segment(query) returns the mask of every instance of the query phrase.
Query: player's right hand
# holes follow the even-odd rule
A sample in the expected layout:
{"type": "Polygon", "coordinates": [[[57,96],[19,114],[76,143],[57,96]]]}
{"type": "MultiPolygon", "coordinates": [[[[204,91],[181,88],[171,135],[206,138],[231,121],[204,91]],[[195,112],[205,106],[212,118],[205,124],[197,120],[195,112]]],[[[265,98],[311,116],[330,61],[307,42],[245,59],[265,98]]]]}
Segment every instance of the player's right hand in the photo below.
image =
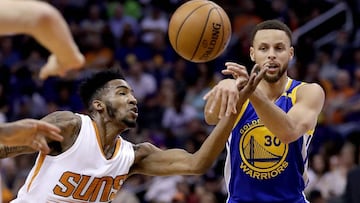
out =
{"type": "Polygon", "coordinates": [[[237,113],[237,105],[240,98],[244,99],[243,100],[248,98],[256,88],[259,83],[263,77],[267,69],[263,67],[262,71],[256,63],[253,68],[249,76],[246,71],[245,67],[237,64],[233,63],[229,65],[227,69],[222,71],[226,74],[230,74],[237,79],[226,79],[221,81],[211,90],[203,98],[208,101],[205,106],[205,112],[208,124],[216,124],[215,120],[220,119],[225,116],[228,116],[232,113],[237,113]],[[216,115],[217,119],[214,119],[216,115]]]}
{"type": "Polygon", "coordinates": [[[5,145],[12,146],[27,146],[32,148],[43,153],[47,154],[51,151],[47,144],[47,138],[51,140],[60,141],[64,140],[60,133],[60,129],[54,125],[48,123],[43,121],[32,119],[23,119],[10,123],[4,124],[3,132],[5,132],[1,134],[1,143],[5,145]]]}

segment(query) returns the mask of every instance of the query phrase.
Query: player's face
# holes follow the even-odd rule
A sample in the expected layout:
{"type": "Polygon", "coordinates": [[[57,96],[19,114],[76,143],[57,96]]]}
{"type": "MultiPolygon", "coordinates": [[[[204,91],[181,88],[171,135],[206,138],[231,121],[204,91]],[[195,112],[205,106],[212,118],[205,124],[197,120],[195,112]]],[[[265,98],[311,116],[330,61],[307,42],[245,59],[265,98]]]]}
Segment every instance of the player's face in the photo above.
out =
{"type": "Polygon", "coordinates": [[[262,67],[270,67],[263,78],[268,82],[273,83],[279,80],[285,74],[288,67],[288,63],[292,58],[294,54],[294,50],[290,42],[289,38],[284,31],[280,30],[270,29],[264,30],[259,30],[256,34],[254,38],[253,45],[250,49],[250,56],[253,61],[258,64],[262,67]]]}
{"type": "Polygon", "coordinates": [[[105,100],[106,110],[110,119],[115,119],[113,120],[120,123],[120,125],[126,125],[124,126],[132,128],[136,126],[136,120],[138,116],[137,100],[134,96],[131,88],[126,81],[120,79],[116,79],[108,82],[108,92],[106,95],[107,98],[105,100]]]}

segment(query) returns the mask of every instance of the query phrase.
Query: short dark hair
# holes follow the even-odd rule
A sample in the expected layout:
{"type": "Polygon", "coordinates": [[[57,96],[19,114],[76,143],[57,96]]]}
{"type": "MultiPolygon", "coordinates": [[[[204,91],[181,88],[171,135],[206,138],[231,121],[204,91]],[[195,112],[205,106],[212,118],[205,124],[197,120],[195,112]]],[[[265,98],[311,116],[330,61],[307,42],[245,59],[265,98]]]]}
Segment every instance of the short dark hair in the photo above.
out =
{"type": "Polygon", "coordinates": [[[108,82],[115,79],[120,79],[124,80],[124,77],[120,70],[108,69],[109,70],[98,72],[96,73],[84,80],[80,85],[79,89],[79,93],[83,103],[88,110],[89,110],[91,103],[94,98],[98,98],[101,91],[105,86],[107,82],[108,82]]]}
{"type": "Polygon", "coordinates": [[[253,46],[254,38],[256,34],[259,30],[263,30],[270,29],[280,30],[284,31],[289,38],[290,42],[291,45],[292,41],[292,32],[288,26],[282,22],[278,20],[266,20],[256,25],[252,32],[251,37],[251,46],[253,46]]]}

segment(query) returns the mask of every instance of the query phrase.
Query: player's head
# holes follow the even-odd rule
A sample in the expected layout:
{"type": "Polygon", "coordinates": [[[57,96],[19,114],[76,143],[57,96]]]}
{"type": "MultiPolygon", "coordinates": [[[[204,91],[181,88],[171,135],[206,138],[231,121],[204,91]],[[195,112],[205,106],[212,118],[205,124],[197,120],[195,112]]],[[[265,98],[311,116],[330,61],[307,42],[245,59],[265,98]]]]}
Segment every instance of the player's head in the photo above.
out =
{"type": "Polygon", "coordinates": [[[291,30],[285,24],[280,21],[276,20],[268,20],[258,24],[254,29],[251,36],[251,41],[250,54],[251,60],[260,65],[260,67],[269,67],[269,70],[265,73],[264,79],[269,82],[275,82],[279,80],[286,72],[289,62],[292,58],[294,54],[294,49],[291,44],[292,38],[291,30]]]}
{"type": "Polygon", "coordinates": [[[80,86],[80,95],[82,100],[84,104],[87,108],[91,115],[99,114],[107,121],[114,122],[118,122],[117,124],[126,128],[131,127],[135,127],[136,123],[137,113],[137,101],[133,95],[133,91],[129,85],[125,80],[122,74],[117,71],[111,70],[107,70],[95,74],[86,79],[80,86]]]}

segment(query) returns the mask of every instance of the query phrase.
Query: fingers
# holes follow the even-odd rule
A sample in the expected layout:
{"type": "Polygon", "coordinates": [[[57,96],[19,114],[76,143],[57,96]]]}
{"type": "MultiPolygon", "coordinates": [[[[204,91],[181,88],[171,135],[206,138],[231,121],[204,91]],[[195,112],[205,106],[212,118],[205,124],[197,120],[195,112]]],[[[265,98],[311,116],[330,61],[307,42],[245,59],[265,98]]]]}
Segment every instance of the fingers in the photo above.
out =
{"type": "Polygon", "coordinates": [[[246,67],[236,63],[231,62],[227,62],[225,63],[226,69],[222,70],[222,74],[227,75],[231,75],[234,77],[232,78],[238,79],[236,78],[241,77],[248,78],[248,71],[247,73],[246,67]]]}
{"type": "Polygon", "coordinates": [[[210,91],[206,93],[203,97],[203,100],[208,100],[208,99],[211,95],[213,91],[214,90],[210,90],[210,91]]]}
{"type": "Polygon", "coordinates": [[[43,136],[39,135],[41,136],[36,136],[36,137],[32,142],[32,143],[31,147],[36,150],[42,152],[40,153],[48,154],[50,151],[50,149],[47,144],[46,140],[43,136]]]}
{"type": "Polygon", "coordinates": [[[248,81],[248,77],[247,79],[243,77],[240,77],[236,79],[236,86],[239,92],[247,83],[248,81]]]}
{"type": "Polygon", "coordinates": [[[47,137],[52,140],[58,141],[62,141],[63,139],[63,138],[59,133],[62,131],[59,128],[54,125],[47,123],[43,121],[39,121],[36,123],[37,127],[38,133],[42,134],[43,136],[47,137]]]}
{"type": "Polygon", "coordinates": [[[236,108],[237,102],[239,99],[239,95],[237,94],[230,94],[228,100],[228,102],[227,107],[225,115],[228,116],[232,115],[230,114],[232,113],[236,114],[237,112],[236,108]]]}
{"type": "Polygon", "coordinates": [[[221,104],[219,114],[219,119],[220,119],[224,116],[226,111],[228,111],[227,105],[228,103],[228,95],[224,93],[222,94],[221,95],[221,104]]]}

